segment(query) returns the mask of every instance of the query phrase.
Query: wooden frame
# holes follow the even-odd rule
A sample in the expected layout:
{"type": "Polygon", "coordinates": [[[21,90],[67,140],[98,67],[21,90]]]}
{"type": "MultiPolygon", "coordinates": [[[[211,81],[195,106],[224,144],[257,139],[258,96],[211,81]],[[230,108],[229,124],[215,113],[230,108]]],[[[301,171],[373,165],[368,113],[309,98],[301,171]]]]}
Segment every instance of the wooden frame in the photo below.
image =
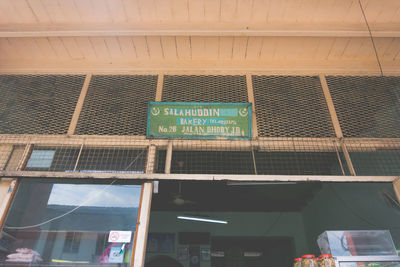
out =
{"type": "Polygon", "coordinates": [[[355,169],[354,168],[348,151],[345,144],[342,142],[343,136],[343,135],[339,121],[329,89],[325,76],[326,75],[320,74],[319,76],[321,84],[330,115],[335,132],[336,136],[341,139],[340,140],[341,148],[351,175],[356,175],[355,169]]]}
{"type": "MultiPolygon", "coordinates": [[[[146,182],[142,183],[142,187],[139,205],[138,215],[137,219],[132,251],[130,267],[136,266],[140,267],[144,265],[144,254],[137,250],[145,249],[146,246],[140,243],[138,244],[138,237],[140,232],[141,239],[143,239],[143,234],[146,234],[145,240],[147,239],[147,235],[151,202],[151,189],[149,192],[149,186],[152,187],[152,183],[146,182]],[[143,257],[134,257],[137,255],[143,255],[143,257]],[[140,265],[134,264],[138,262],[140,265]]],[[[16,194],[18,187],[20,183],[20,180],[14,179],[10,182],[10,186],[7,194],[3,202],[0,207],[0,228],[2,228],[9,210],[12,202],[16,194]]]]}
{"type": "Polygon", "coordinates": [[[392,182],[400,176],[352,176],[318,175],[252,175],[204,174],[170,174],[148,173],[141,174],[123,173],[88,173],[58,172],[25,171],[0,171],[0,177],[10,178],[8,177],[26,178],[45,178],[80,179],[125,179],[150,181],[157,180],[192,180],[215,181],[226,181],[261,182],[285,182],[289,181],[300,182],[318,181],[325,182],[392,182]]]}
{"type": "Polygon", "coordinates": [[[87,93],[90,83],[92,75],[91,74],[87,74],[78,100],[76,105],[75,110],[72,117],[69,128],[67,134],[69,135],[73,135],[75,132],[76,128],[82,109],[87,93]]]}

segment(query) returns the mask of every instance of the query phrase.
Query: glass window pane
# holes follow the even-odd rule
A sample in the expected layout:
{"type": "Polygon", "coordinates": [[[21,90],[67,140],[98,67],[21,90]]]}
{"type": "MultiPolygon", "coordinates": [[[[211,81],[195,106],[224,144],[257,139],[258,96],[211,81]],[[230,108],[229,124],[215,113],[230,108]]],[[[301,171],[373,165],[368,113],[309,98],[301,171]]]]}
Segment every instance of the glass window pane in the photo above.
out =
{"type": "Polygon", "coordinates": [[[61,262],[65,266],[80,264],[91,266],[105,263],[109,266],[130,266],[132,249],[141,193],[141,185],[109,183],[103,184],[85,182],[73,183],[63,183],[58,181],[30,180],[21,182],[5,221],[0,240],[0,262],[11,262],[40,263],[40,266],[59,266],[61,262]],[[110,231],[126,231],[132,235],[121,242],[109,242],[110,231]]]}

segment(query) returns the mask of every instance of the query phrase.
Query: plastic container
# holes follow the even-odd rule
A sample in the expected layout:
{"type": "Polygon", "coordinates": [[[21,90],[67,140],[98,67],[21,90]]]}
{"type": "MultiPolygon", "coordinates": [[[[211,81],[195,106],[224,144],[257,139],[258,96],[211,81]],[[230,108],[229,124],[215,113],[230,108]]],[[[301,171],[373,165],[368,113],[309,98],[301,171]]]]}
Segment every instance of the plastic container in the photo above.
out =
{"type": "Polygon", "coordinates": [[[318,265],[314,255],[310,254],[306,255],[304,255],[302,256],[301,267],[318,267],[318,265]]]}
{"type": "Polygon", "coordinates": [[[334,256],[387,256],[391,255],[396,256],[397,254],[392,238],[388,230],[370,230],[364,231],[356,230],[354,231],[326,231],[318,237],[317,242],[322,254],[330,254],[334,256]]]}
{"type": "Polygon", "coordinates": [[[335,267],[335,262],[331,254],[323,254],[319,256],[318,265],[320,267],[335,267]]]}
{"type": "Polygon", "coordinates": [[[302,258],[295,258],[294,261],[294,267],[302,267],[302,258]]]}

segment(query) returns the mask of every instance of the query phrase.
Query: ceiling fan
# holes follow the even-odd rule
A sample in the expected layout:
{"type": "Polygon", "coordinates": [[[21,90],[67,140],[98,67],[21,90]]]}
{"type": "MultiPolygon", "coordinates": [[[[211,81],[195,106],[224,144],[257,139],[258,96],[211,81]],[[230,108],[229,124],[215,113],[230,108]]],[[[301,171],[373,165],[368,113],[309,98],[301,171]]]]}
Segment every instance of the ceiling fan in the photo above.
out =
{"type": "Polygon", "coordinates": [[[396,197],[392,195],[392,194],[387,191],[383,189],[381,191],[380,189],[380,194],[383,198],[387,204],[399,212],[400,212],[400,204],[396,197]]]}
{"type": "Polygon", "coordinates": [[[175,193],[173,196],[173,198],[172,203],[178,206],[180,206],[188,204],[194,205],[197,204],[196,202],[189,200],[184,199],[182,195],[182,183],[180,180],[178,183],[178,193],[175,193]]]}

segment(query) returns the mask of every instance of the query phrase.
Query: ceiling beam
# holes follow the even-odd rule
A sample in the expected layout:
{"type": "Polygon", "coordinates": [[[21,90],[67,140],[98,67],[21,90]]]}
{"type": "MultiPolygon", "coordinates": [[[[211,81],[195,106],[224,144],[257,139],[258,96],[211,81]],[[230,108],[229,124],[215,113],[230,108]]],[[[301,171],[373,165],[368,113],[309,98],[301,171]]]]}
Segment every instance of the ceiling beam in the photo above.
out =
{"type": "MultiPolygon", "coordinates": [[[[220,30],[49,30],[51,31],[44,30],[30,31],[32,30],[22,31],[0,30],[0,38],[27,37],[95,37],[118,36],[248,36],[271,37],[369,37],[369,32],[365,30],[225,30],[220,30]]],[[[373,37],[385,37],[387,38],[400,37],[400,30],[396,31],[372,31],[373,37]]]]}

